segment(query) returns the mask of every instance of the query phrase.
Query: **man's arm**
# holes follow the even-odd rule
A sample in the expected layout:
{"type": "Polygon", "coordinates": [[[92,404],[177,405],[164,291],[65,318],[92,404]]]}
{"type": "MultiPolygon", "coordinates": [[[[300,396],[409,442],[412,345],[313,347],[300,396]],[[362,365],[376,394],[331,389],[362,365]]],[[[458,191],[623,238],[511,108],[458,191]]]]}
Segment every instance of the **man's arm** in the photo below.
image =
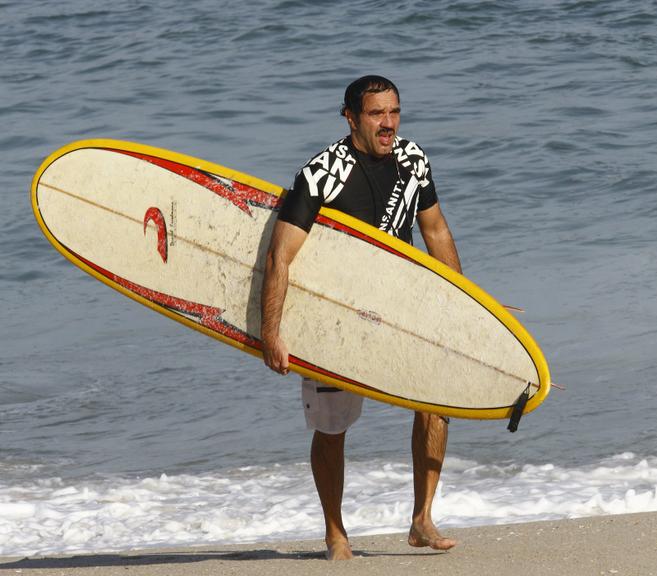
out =
{"type": "Polygon", "coordinates": [[[429,254],[460,273],[462,271],[460,262],[454,241],[452,235],[438,203],[436,203],[425,210],[418,212],[417,217],[418,224],[429,254]]]}
{"type": "Polygon", "coordinates": [[[279,332],[285,298],[288,286],[288,275],[289,267],[307,237],[307,232],[292,224],[278,220],[275,225],[266,257],[264,278],[261,297],[261,338],[263,345],[263,358],[266,365],[273,370],[282,374],[287,374],[289,365],[287,346],[280,337],[279,332]]]}

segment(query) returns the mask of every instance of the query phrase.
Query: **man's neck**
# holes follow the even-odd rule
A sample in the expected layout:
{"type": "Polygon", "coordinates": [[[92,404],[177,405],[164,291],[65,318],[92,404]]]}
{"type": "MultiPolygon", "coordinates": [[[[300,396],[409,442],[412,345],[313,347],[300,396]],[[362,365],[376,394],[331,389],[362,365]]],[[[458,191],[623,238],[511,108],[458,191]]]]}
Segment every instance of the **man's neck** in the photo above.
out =
{"type": "Polygon", "coordinates": [[[371,164],[375,164],[384,161],[392,157],[392,152],[382,156],[377,156],[371,154],[359,147],[354,139],[351,133],[347,138],[347,139],[351,147],[355,150],[357,154],[360,159],[366,161],[371,164]]]}

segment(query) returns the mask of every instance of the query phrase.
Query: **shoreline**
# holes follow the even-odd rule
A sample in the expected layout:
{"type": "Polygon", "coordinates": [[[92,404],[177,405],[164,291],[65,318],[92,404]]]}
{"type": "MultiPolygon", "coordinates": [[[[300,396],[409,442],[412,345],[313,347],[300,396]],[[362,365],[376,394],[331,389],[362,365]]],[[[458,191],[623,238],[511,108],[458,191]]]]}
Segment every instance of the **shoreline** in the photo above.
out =
{"type": "Polygon", "coordinates": [[[502,525],[462,528],[446,530],[445,535],[458,539],[458,546],[447,552],[408,547],[405,534],[362,536],[351,538],[355,557],[353,561],[329,563],[324,559],[325,544],[321,540],[187,547],[158,548],[112,553],[95,553],[24,558],[0,557],[0,571],[34,575],[116,576],[120,575],[141,576],[199,576],[215,574],[239,574],[243,576],[266,576],[274,567],[291,576],[320,576],[330,569],[338,574],[357,574],[361,576],[395,576],[402,571],[406,574],[419,574],[437,570],[452,576],[469,576],[502,573],[506,576],[546,575],[579,576],[609,574],[657,576],[657,513],[651,512],[502,525]]]}

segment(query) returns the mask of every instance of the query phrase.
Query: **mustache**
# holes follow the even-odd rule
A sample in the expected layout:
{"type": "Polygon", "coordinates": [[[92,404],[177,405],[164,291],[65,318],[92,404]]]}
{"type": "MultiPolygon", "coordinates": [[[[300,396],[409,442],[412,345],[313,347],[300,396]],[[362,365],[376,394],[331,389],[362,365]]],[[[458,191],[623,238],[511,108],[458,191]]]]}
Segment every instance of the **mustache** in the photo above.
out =
{"type": "Polygon", "coordinates": [[[377,136],[379,135],[383,135],[394,134],[394,130],[389,128],[382,128],[377,131],[377,136]]]}

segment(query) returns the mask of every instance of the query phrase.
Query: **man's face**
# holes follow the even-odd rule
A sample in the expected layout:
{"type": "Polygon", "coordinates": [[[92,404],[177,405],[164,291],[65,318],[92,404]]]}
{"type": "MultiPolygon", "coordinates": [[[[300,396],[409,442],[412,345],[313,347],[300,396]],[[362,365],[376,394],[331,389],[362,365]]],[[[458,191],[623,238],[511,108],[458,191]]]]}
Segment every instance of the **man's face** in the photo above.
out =
{"type": "Polygon", "coordinates": [[[391,152],[394,144],[394,140],[400,123],[400,106],[398,98],[393,90],[375,93],[367,93],[363,96],[362,111],[357,118],[348,109],[346,113],[354,146],[360,151],[378,157],[383,157],[391,152]]]}

